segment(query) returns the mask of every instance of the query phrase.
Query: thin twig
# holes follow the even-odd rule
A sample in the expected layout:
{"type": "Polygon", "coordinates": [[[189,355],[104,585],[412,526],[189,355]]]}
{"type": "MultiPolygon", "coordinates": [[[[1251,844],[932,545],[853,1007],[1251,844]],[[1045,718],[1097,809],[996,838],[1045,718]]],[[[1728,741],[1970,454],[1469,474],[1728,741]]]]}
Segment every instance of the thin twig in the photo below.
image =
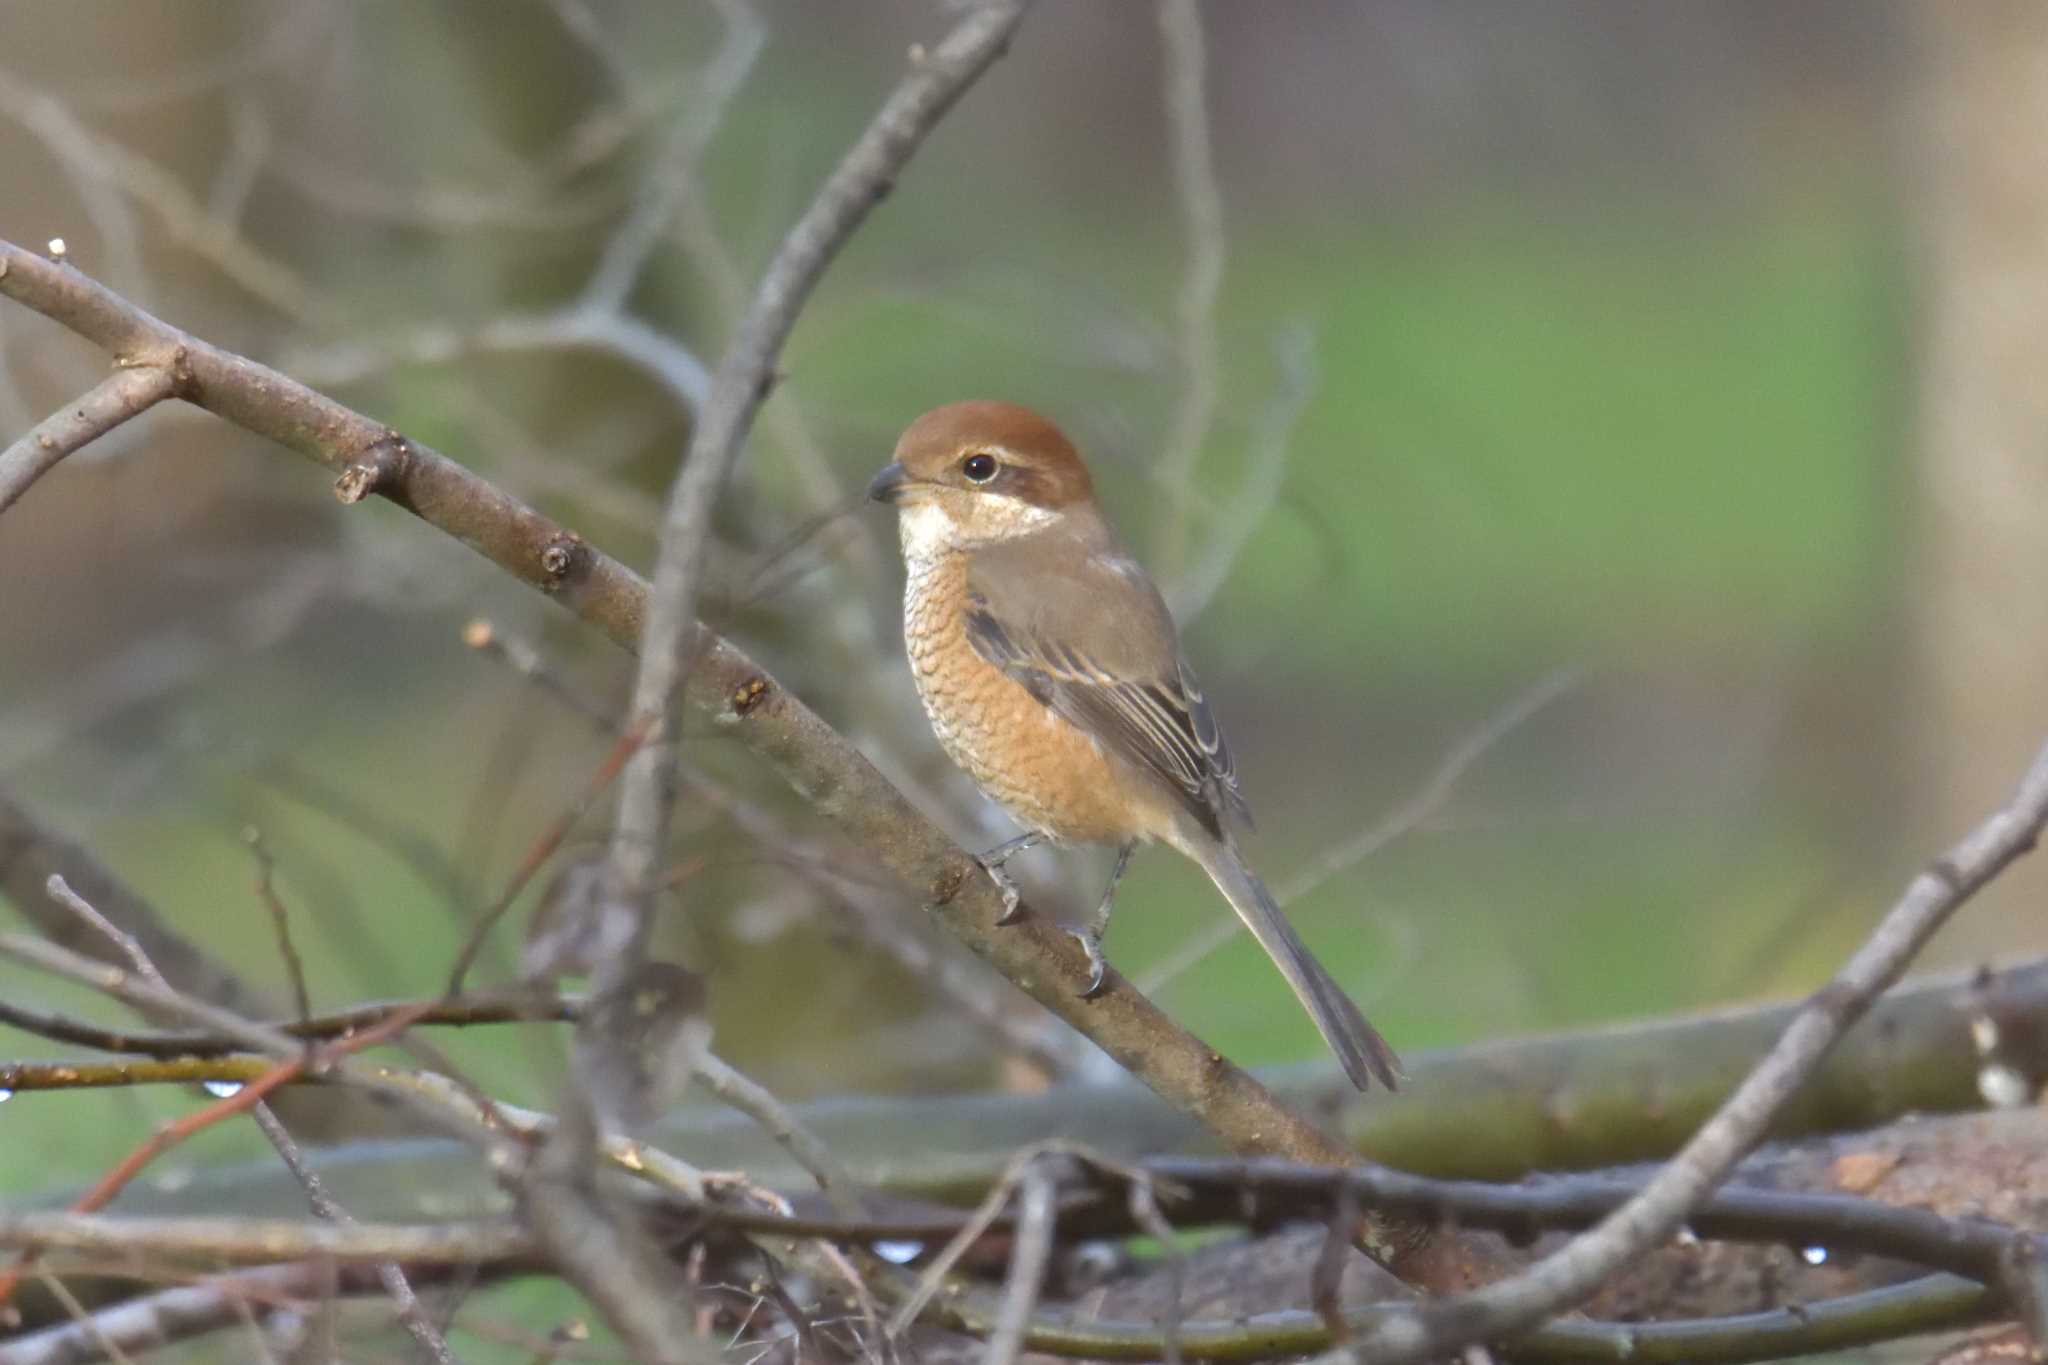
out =
{"type": "Polygon", "coordinates": [[[565,679],[552,667],[539,648],[523,638],[505,631],[487,619],[475,618],[465,626],[462,636],[465,645],[485,656],[502,662],[520,678],[540,689],[607,738],[616,736],[614,717],[603,710],[580,689],[565,679]]]}
{"type": "Polygon", "coordinates": [[[734,0],[714,0],[726,33],[720,47],[690,81],[692,102],[664,148],[652,173],[643,179],[635,203],[609,240],[577,306],[598,314],[619,312],[675,217],[680,200],[696,190],[697,165],[751,71],[765,40],[765,26],[749,6],[734,0]]]}
{"type": "MultiPolygon", "coordinates": [[[[1544,1365],[1723,1365],[1790,1358],[1925,1333],[1981,1320],[1997,1301],[1981,1284],[1938,1274],[1888,1288],[1727,1317],[1652,1323],[1556,1320],[1514,1338],[1513,1359],[1544,1365]]],[[[1262,1314],[1252,1320],[1190,1322],[1181,1325],[1181,1351],[1185,1360],[1251,1363],[1303,1356],[1332,1346],[1330,1327],[1314,1312],[1288,1311],[1262,1314]]],[[[1161,1359],[1164,1344],[1158,1327],[1146,1323],[1040,1317],[1027,1324],[1023,1345],[1034,1353],[1093,1360],[1144,1362],[1161,1359]]],[[[964,1292],[929,1303],[923,1321],[983,1338],[994,1332],[997,1309],[964,1292]]],[[[1356,1339],[1371,1333],[1392,1309],[1382,1306],[1353,1311],[1345,1319],[1356,1339]]],[[[892,1298],[908,1292],[907,1279],[898,1272],[875,1276],[880,1293],[892,1298]]],[[[1316,1362],[1320,1365],[1342,1365],[1353,1358],[1349,1351],[1316,1362]]]]}
{"type": "Polygon", "coordinates": [[[1021,1173],[1017,1198],[1019,1207],[1011,1261],[1000,1314],[990,1335],[984,1359],[987,1365],[1014,1365],[1023,1344],[1025,1332],[1041,1295],[1052,1246],[1053,1181],[1049,1173],[1034,1162],[1021,1173]]]}
{"type": "MultiPolygon", "coordinates": [[[[1312,893],[1326,882],[1423,826],[1441,811],[1464,776],[1488,751],[1537,713],[1576,687],[1582,675],[1575,669],[1553,670],[1492,715],[1450,749],[1425,783],[1398,807],[1362,833],[1326,851],[1278,887],[1277,898],[1283,906],[1312,893]]],[[[1140,984],[1147,994],[1156,993],[1234,938],[1243,926],[1235,915],[1221,915],[1202,932],[1191,936],[1145,975],[1140,984]]]]}
{"type": "MultiPolygon", "coordinates": [[[[251,1115],[307,1195],[308,1204],[322,1221],[352,1227],[356,1221],[334,1200],[307,1162],[287,1129],[266,1103],[255,1104],[251,1115]]],[[[374,1267],[406,1330],[437,1365],[454,1365],[457,1359],[440,1331],[427,1315],[403,1268],[395,1260],[381,1261],[374,1267]]]]}
{"type": "MultiPolygon", "coordinates": [[[[198,1131],[237,1108],[247,1108],[305,1192],[318,1217],[345,1224],[353,1221],[326,1193],[316,1174],[307,1166],[289,1132],[260,1096],[303,1073],[320,1071],[321,1062],[399,1035],[426,1006],[400,1012],[342,1041],[329,1044],[317,1055],[310,1040],[302,1060],[278,1065],[221,1100],[160,1130],[71,1206],[75,1212],[93,1212],[102,1207],[150,1161],[184,1136],[198,1131]]],[[[302,966],[289,934],[288,915],[272,884],[272,862],[253,826],[245,835],[259,866],[258,892],[271,913],[292,981],[302,1026],[311,1016],[302,966]]],[[[405,1327],[439,1365],[455,1365],[452,1353],[423,1310],[404,1273],[394,1260],[377,1267],[405,1327]]],[[[135,938],[116,928],[54,873],[50,880],[50,894],[113,939],[141,974],[161,989],[171,990],[169,983],[135,938]]],[[[0,1277],[0,1304],[8,1297],[14,1276],[0,1277]]]]}
{"type": "Polygon", "coordinates": [[[1283,488],[1291,439],[1316,387],[1315,335],[1305,322],[1283,329],[1274,345],[1280,375],[1276,391],[1268,401],[1248,441],[1242,484],[1227,500],[1229,516],[1203,535],[1204,548],[1174,581],[1168,597],[1173,615],[1184,630],[1205,611],[1228,577],[1239,556],[1275,505],[1283,488]]]}
{"type": "Polygon", "coordinates": [[[1196,475],[1217,407],[1219,362],[1215,309],[1226,262],[1221,195],[1214,166],[1206,94],[1206,44],[1197,0],[1159,0],[1158,20],[1165,61],[1165,104],[1172,143],[1171,158],[1186,238],[1187,263],[1176,305],[1182,395],[1161,458],[1161,473],[1172,513],[1166,524],[1160,564],[1169,581],[1179,581],[1185,568],[1196,504],[1196,475]]]}
{"type": "MultiPolygon", "coordinates": [[[[331,309],[299,274],[218,219],[164,166],[85,126],[62,103],[0,71],[0,113],[18,120],[54,151],[91,205],[120,204],[122,221],[128,220],[126,201],[132,198],[155,213],[172,239],[209,262],[225,276],[290,319],[315,326],[331,319],[331,309]]],[[[133,247],[111,239],[107,246],[116,250],[115,275],[131,292],[141,285],[139,259],[133,247]]]]}
{"type": "Polygon", "coordinates": [[[1452,747],[1421,789],[1370,829],[1322,854],[1286,882],[1280,893],[1288,901],[1308,895],[1332,878],[1427,824],[1439,814],[1467,772],[1491,749],[1541,711],[1577,688],[1583,677],[1581,670],[1563,667],[1549,673],[1515,697],[1452,747]]]}
{"type": "Polygon", "coordinates": [[[658,1245],[598,1186],[590,1160],[602,1141],[595,1111],[583,1086],[569,1085],[554,1129],[517,1185],[523,1220],[560,1275],[596,1306],[639,1363],[650,1365],[711,1358],[695,1325],[694,1294],[678,1280],[658,1245]]]}
{"type": "Polygon", "coordinates": [[[630,715],[652,741],[623,774],[610,857],[610,890],[644,926],[673,803],[674,714],[693,628],[708,516],[772,382],[774,363],[812,289],[830,262],[894,181],[932,128],[1004,49],[1029,0],[984,0],[911,69],[821,188],[772,259],[714,377],[711,397],[692,432],[689,451],[671,491],[649,597],[630,715]]]}
{"type": "Polygon", "coordinates": [[[815,1134],[802,1124],[771,1092],[706,1049],[695,1059],[694,1076],[726,1103],[750,1117],[810,1173],[818,1186],[843,1216],[859,1217],[860,1205],[853,1192],[858,1187],[853,1177],[815,1134]]]}
{"type": "Polygon", "coordinates": [[[1153,1180],[1148,1172],[1144,1178],[1130,1182],[1128,1206],[1133,1222],[1158,1243],[1167,1281],[1167,1311],[1161,1322],[1161,1357],[1165,1365],[1180,1365],[1179,1337],[1183,1310],[1184,1270],[1183,1258],[1172,1226],[1159,1211],[1155,1197],[1153,1180]]]}
{"type": "MultiPolygon", "coordinates": [[[[72,1204],[72,1212],[89,1213],[104,1207],[145,1168],[166,1151],[199,1132],[235,1114],[252,1108],[267,1094],[310,1070],[316,1071],[340,1061],[346,1054],[386,1041],[402,1032],[410,1022],[401,1014],[374,1029],[274,1064],[271,1069],[233,1093],[156,1130],[72,1204]]],[[[0,1307],[5,1305],[26,1266],[21,1263],[0,1274],[0,1307]]],[[[149,975],[156,971],[144,958],[143,963],[149,975]]]]}
{"type": "Polygon", "coordinates": [[[172,365],[144,364],[118,370],[84,395],[64,406],[0,453],[0,513],[4,513],[40,478],[68,455],[175,394],[177,383],[172,365]]]}
{"type": "Polygon", "coordinates": [[[289,912],[276,891],[274,879],[274,861],[257,826],[249,825],[243,830],[243,837],[257,866],[256,892],[271,920],[281,958],[285,965],[297,1012],[297,1019],[302,1028],[313,1017],[304,966],[292,939],[289,912]]]}
{"type": "Polygon", "coordinates": [[[921,1315],[926,1304],[939,1293],[954,1265],[992,1227],[996,1225],[1025,1168],[1041,1154],[1035,1148],[1012,1159],[1002,1176],[968,1217],[961,1221],[951,1237],[918,1278],[913,1290],[896,1296],[897,1310],[888,1321],[887,1333],[896,1338],[921,1315]]]}
{"type": "Polygon", "coordinates": [[[451,967],[447,993],[450,997],[461,994],[467,974],[489,938],[491,931],[516,902],[523,889],[560,847],[577,822],[621,773],[630,770],[630,760],[641,750],[647,737],[647,727],[636,725],[620,736],[578,795],[531,844],[498,898],[478,917],[451,967]]]}
{"type": "MultiPolygon", "coordinates": [[[[425,1007],[415,1025],[457,1027],[530,1022],[572,1022],[582,1014],[583,997],[520,991],[422,1001],[369,1002],[305,1020],[257,1021],[260,1025],[301,1039],[320,1040],[345,1036],[378,1023],[395,1013],[425,1007]]],[[[181,1031],[143,1033],[109,1029],[0,1000],[0,1023],[52,1040],[109,1052],[167,1059],[201,1059],[233,1052],[248,1046],[246,1039],[217,1032],[181,1031]]]]}
{"type": "Polygon", "coordinates": [[[0,1212],[0,1246],[39,1252],[67,1252],[119,1260],[176,1257],[209,1258],[228,1262],[255,1263],[322,1258],[343,1262],[483,1263],[532,1253],[533,1242],[514,1220],[499,1218],[422,1224],[323,1224],[300,1219],[225,1217],[144,1218],[75,1212],[0,1212]]]}
{"type": "Polygon", "coordinates": [[[37,1277],[44,1287],[60,1304],[74,1322],[87,1328],[92,1334],[96,1344],[115,1365],[132,1365],[132,1361],[115,1341],[98,1328],[98,1324],[68,1287],[45,1267],[38,1265],[36,1269],[37,1277]]]}
{"type": "MultiPolygon", "coordinates": [[[[1229,1149],[1342,1163],[1349,1154],[1316,1125],[1280,1104],[1269,1090],[1172,1020],[1113,972],[1101,995],[1083,1002],[1077,991],[1087,972],[1084,956],[1069,937],[1040,919],[991,930],[999,898],[970,858],[839,733],[732,642],[704,630],[687,684],[691,706],[716,720],[896,875],[928,900],[932,915],[1039,1003],[1098,1043],[1146,1084],[1212,1130],[1229,1149]]],[[[151,346],[184,347],[195,380],[189,400],[246,429],[273,439],[339,473],[392,437],[390,429],[274,370],[172,328],[82,274],[0,240],[0,292],[120,355],[151,346]]],[[[377,492],[550,596],[630,648],[640,642],[649,586],[627,567],[432,449],[409,440],[396,478],[377,492]]],[[[1402,1266],[1415,1259],[1394,1242],[1381,1242],[1379,1253],[1402,1266]]],[[[1437,1283],[1435,1266],[1423,1262],[1413,1272],[1437,1283]]]]}
{"type": "Polygon", "coordinates": [[[115,946],[128,960],[133,968],[152,984],[164,990],[173,989],[136,938],[107,919],[92,905],[73,890],[61,874],[51,874],[45,887],[50,899],[69,910],[115,946]]]}
{"type": "MultiPolygon", "coordinates": [[[[30,965],[102,992],[139,1010],[170,1018],[184,1018],[205,1029],[230,1035],[250,1050],[306,1068],[307,1050],[302,1041],[207,1002],[137,978],[138,974],[98,962],[39,939],[17,934],[0,934],[0,956],[30,965]]],[[[503,1139],[491,1123],[450,1111],[446,1105],[423,1104],[413,1091],[380,1068],[366,1068],[346,1054],[361,1047],[392,1039],[434,1005],[427,1001],[413,1010],[401,1009],[364,1029],[347,1034],[321,1048],[314,1068],[332,1072],[332,1079],[396,1100],[440,1130],[491,1151],[502,1151],[503,1139]]],[[[283,1076],[284,1080],[296,1079],[297,1071],[283,1076]]]]}
{"type": "MultiPolygon", "coordinates": [[[[383,1294],[383,1287],[370,1268],[354,1261],[337,1269],[317,1260],[243,1269],[125,1299],[96,1311],[86,1323],[72,1322],[0,1341],[0,1365],[84,1365],[107,1356],[101,1341],[129,1350],[147,1351],[235,1326],[253,1327],[252,1304],[260,1308],[313,1301],[332,1288],[351,1296],[383,1294]]],[[[512,1258],[480,1263],[446,1262],[411,1265],[412,1281],[473,1284],[531,1270],[532,1262],[512,1258]]]]}
{"type": "MultiPolygon", "coordinates": [[[[48,896],[49,876],[58,875],[108,920],[133,937],[179,990],[245,1014],[268,1014],[274,1009],[228,968],[169,925],[165,918],[90,849],[60,833],[29,809],[0,790],[0,887],[25,921],[54,943],[105,961],[122,956],[91,923],[48,896]]],[[[0,270],[0,291],[19,273],[0,270]]],[[[140,349],[162,344],[138,337],[131,344],[140,349]]],[[[70,285],[74,271],[54,272],[57,280],[70,285]]],[[[165,1017],[144,1015],[162,1024],[165,1017]]]]}

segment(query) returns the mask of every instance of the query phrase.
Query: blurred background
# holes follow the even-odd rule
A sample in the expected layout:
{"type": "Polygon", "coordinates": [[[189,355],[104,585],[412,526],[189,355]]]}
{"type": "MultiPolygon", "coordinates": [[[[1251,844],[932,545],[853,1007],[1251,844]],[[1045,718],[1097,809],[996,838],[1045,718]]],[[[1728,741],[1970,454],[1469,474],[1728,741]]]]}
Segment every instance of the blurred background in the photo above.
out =
{"type": "MultiPolygon", "coordinates": [[[[1205,57],[1153,6],[1042,0],[1016,44],[933,138],[818,290],[720,515],[708,613],[974,848],[1014,833],[943,760],[918,714],[895,631],[901,580],[889,517],[856,496],[911,416],[960,396],[1011,397],[1053,413],[1092,456],[1113,518],[1170,590],[1261,822],[1251,851],[1320,955],[1403,1051],[1811,989],[1932,854],[2001,800],[2042,739],[2048,683],[2048,11],[2036,5],[1351,3],[1199,6],[1205,57]]],[[[0,8],[0,236],[43,244],[190,331],[285,369],[490,476],[644,571],[699,384],[769,253],[947,8],[933,3],[443,0],[430,4],[15,2],[0,8]]],[[[0,787],[97,851],[178,924],[281,999],[285,983],[242,829],[263,830],[320,1006],[436,991],[467,925],[597,767],[609,736],[461,635],[480,616],[606,713],[622,709],[631,661],[591,631],[388,504],[337,505],[323,471],[197,412],[161,409],[61,467],[0,521],[0,787]]],[[[1030,1028],[1036,1010],[945,942],[735,745],[692,731],[669,946],[710,975],[719,1050],[786,1096],[1035,1083],[910,963],[925,948],[1030,1028]]],[[[1319,1057],[1313,1030],[1196,871],[1154,852],[1125,881],[1109,955],[1203,1036],[1251,1064],[1319,1057]]],[[[9,1105],[0,1126],[23,1180],[102,1168],[175,1096],[121,1094],[9,1105]]],[[[45,320],[0,306],[0,424],[8,440],[103,373],[104,360],[45,320]]],[[[2044,871],[2029,868],[1963,915],[1928,960],[1968,965],[2048,945],[2044,871]]],[[[560,1059],[504,1034],[449,1044],[500,1095],[545,1104],[560,1059]]],[[[1107,859],[1034,852],[1019,870],[1073,914],[1091,904],[1107,859]]],[[[484,960],[484,979],[510,979],[535,888],[484,960]]],[[[56,1005],[76,998],[12,971],[0,991],[56,1005]]],[[[240,1130],[207,1132],[193,1159],[257,1148],[240,1130]]]]}

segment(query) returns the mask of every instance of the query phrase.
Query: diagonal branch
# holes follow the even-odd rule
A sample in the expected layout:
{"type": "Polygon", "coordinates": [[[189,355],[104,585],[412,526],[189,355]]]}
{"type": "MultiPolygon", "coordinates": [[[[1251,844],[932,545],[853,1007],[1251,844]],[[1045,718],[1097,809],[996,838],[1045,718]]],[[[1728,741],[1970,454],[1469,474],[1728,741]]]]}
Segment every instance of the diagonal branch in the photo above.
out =
{"type": "MultiPolygon", "coordinates": [[[[1334,1164],[1353,1159],[1344,1147],[1175,1022],[1114,971],[1097,999],[1078,996],[1088,978],[1085,957],[1058,927],[1036,916],[998,930],[1001,899],[976,862],[890,783],[852,744],[736,646],[698,625],[685,703],[746,746],[927,904],[938,922],[1034,999],[1093,1041],[1152,1090],[1208,1128],[1228,1150],[1334,1164]]],[[[628,568],[455,462],[270,368],[197,339],[155,318],[82,274],[0,240],[0,293],[62,324],[118,356],[183,345],[190,377],[187,400],[257,434],[269,437],[340,474],[367,465],[379,471],[367,489],[437,527],[600,628],[628,649],[638,647],[647,601],[647,584],[628,568]]],[[[1410,1257],[1395,1240],[1381,1239],[1375,1252],[1405,1267],[1410,1257]]]]}
{"type": "Polygon", "coordinates": [[[1352,1359],[1386,1365],[1442,1358],[1469,1344],[1511,1336],[1580,1301],[1634,1257],[1666,1240],[1762,1137],[1775,1113],[1802,1087],[1837,1040],[1900,975],[1926,941],[1970,896],[2035,846],[2048,819],[2048,747],[2042,748],[2010,801],[1915,878],[1869,938],[1825,987],[1809,999],[1771,1050],[1716,1113],[1642,1191],[1588,1232],[1523,1273],[1445,1302],[1392,1314],[1352,1343],[1352,1359]]]}
{"type": "Polygon", "coordinates": [[[70,454],[175,394],[174,365],[144,364],[116,371],[87,393],[63,407],[0,453],[0,513],[4,513],[34,482],[70,454]]]}
{"type": "Polygon", "coordinates": [[[772,384],[775,360],[818,279],[942,117],[1004,50],[1029,0],[984,0],[929,53],[923,53],[819,191],[772,259],[713,379],[710,399],[695,424],[685,462],[671,490],[660,543],[631,709],[634,725],[670,742],[651,744],[633,759],[623,777],[610,858],[612,889],[644,926],[674,798],[674,726],[663,724],[675,711],[692,633],[709,514],[772,384]]]}

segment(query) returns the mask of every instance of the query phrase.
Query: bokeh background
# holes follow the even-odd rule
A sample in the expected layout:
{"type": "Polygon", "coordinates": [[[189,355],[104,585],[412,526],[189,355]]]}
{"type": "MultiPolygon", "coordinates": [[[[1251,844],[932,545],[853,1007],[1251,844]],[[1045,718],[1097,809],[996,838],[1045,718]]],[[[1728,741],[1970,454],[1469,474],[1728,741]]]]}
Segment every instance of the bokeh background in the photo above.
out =
{"type": "MultiPolygon", "coordinates": [[[[1261,821],[1252,849],[1321,956],[1404,1051],[1810,989],[1931,854],[2005,795],[2048,718],[2048,13],[2029,5],[1207,2],[1205,102],[1221,221],[1214,417],[1181,479],[1190,239],[1155,7],[1043,0],[1017,44],[935,136],[818,290],[720,517],[709,613],[973,845],[1012,833],[947,766],[919,720],[897,641],[894,528],[855,496],[909,417],[957,396],[1008,396],[1054,413],[1091,453],[1113,518],[1172,591],[1261,821]]],[[[527,328],[575,302],[636,202],[705,117],[708,86],[752,61],[623,307],[707,365],[775,243],[945,9],[933,3],[759,3],[757,53],[711,7],[644,0],[14,4],[0,8],[0,235],[66,241],[71,260],[192,331],[285,368],[491,476],[644,569],[689,409],[635,357],[527,328]]],[[[339,507],[322,472],[200,414],[161,410],[59,469],[0,521],[0,785],[97,850],[178,923],[282,999],[284,980],[241,830],[263,829],[320,1005],[435,991],[467,923],[587,780],[609,743],[582,716],[461,642],[472,617],[535,645],[586,699],[617,712],[631,662],[588,630],[390,506],[339,507]]],[[[677,856],[701,861],[673,899],[671,948],[710,974],[719,1050],[787,1096],[1029,1083],[828,892],[862,867],[726,740],[694,731],[677,856]]],[[[1242,938],[1186,960],[1226,911],[1192,869],[1155,852],[1124,883],[1110,955],[1196,1030],[1248,1063],[1315,1058],[1319,1045],[1277,978],[1242,938]]],[[[113,1094],[0,1108],[1,1181],[25,1188],[100,1169],[183,1096],[113,1094]]],[[[40,318],[0,307],[0,422],[9,438],[101,374],[102,360],[40,318]]],[[[1970,964],[2048,944],[2042,873],[2029,870],[1965,915],[1929,959],[1970,964]]],[[[546,1104],[560,1058],[506,1035],[453,1039],[455,1055],[506,1096],[546,1104]]],[[[1053,904],[1087,905],[1105,860],[1033,853],[1027,870],[1053,904]]],[[[188,1160],[256,1150],[238,1130],[206,1134],[188,1160]]],[[[530,894],[483,969],[508,978],[530,894]]],[[[53,1004],[76,998],[11,970],[0,990],[53,1004]]],[[[911,898],[882,891],[899,933],[926,932],[911,898]]]]}

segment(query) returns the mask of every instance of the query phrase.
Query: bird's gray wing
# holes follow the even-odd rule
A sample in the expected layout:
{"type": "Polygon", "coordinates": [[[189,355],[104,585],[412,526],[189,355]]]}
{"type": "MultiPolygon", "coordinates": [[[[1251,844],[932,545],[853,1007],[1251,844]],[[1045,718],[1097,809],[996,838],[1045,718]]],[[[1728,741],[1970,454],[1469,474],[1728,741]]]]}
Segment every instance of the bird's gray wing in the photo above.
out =
{"type": "Polygon", "coordinates": [[[1052,537],[1031,537],[976,552],[969,574],[968,635],[975,652],[1027,688],[1033,696],[1131,764],[1162,779],[1202,826],[1220,837],[1224,812],[1250,822],[1228,745],[1191,670],[1181,656],[1172,620],[1157,590],[1136,563],[1119,552],[1052,537]]]}

